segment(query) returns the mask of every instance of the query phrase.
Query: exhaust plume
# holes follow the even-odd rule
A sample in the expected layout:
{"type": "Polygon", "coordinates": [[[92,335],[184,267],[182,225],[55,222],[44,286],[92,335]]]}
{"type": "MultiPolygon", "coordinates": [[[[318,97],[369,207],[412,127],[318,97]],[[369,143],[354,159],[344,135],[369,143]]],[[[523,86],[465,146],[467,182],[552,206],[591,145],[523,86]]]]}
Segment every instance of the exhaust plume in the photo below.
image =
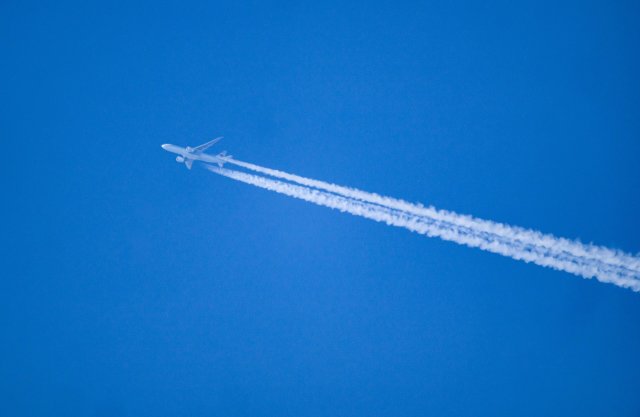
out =
{"type": "MultiPolygon", "coordinates": [[[[453,213],[423,207],[381,196],[275,171],[280,178],[298,182],[308,182],[303,185],[297,185],[229,169],[206,166],[210,171],[235,180],[310,202],[413,231],[421,234],[446,240],[496,253],[516,259],[567,272],[587,278],[595,278],[602,282],[610,283],[640,292],[640,272],[638,268],[631,268],[635,264],[624,261],[606,262],[617,252],[602,248],[612,253],[609,257],[589,256],[589,250],[558,250],[559,244],[548,239],[560,240],[550,235],[544,235],[546,240],[538,242],[533,239],[537,232],[520,229],[526,232],[518,238],[505,234],[504,230],[511,231],[512,227],[504,225],[494,228],[492,222],[482,221],[453,213]],[[359,193],[360,198],[354,198],[348,193],[359,193]],[[434,216],[425,215],[433,211],[439,214],[434,216]],[[331,188],[335,193],[329,192],[326,188],[331,188]],[[367,200],[374,200],[380,203],[373,203],[367,200]],[[478,227],[481,223],[486,227],[478,227]]],[[[272,175],[272,170],[233,160],[238,165],[250,169],[249,166],[260,168],[263,174],[272,175]]],[[[576,245],[581,243],[566,241],[576,245]]]]}
{"type": "Polygon", "coordinates": [[[504,237],[511,240],[547,248],[556,253],[565,253],[575,256],[597,259],[603,262],[636,271],[640,271],[640,258],[626,253],[608,248],[557,237],[532,230],[481,219],[444,210],[437,209],[432,206],[425,206],[352,188],[303,177],[241,161],[232,159],[229,163],[263,174],[293,182],[299,184],[323,190],[350,198],[371,203],[446,222],[504,237]]]}

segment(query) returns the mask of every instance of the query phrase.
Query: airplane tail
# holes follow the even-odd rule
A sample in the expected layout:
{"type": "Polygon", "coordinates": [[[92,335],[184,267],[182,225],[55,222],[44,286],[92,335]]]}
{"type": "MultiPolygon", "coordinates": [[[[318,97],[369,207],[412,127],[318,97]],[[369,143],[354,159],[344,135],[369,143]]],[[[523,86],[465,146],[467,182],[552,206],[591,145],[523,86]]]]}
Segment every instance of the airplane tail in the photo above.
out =
{"type": "Polygon", "coordinates": [[[219,167],[223,167],[223,165],[226,161],[227,160],[232,158],[232,156],[227,154],[227,151],[225,150],[218,154],[219,161],[217,163],[219,167]]]}

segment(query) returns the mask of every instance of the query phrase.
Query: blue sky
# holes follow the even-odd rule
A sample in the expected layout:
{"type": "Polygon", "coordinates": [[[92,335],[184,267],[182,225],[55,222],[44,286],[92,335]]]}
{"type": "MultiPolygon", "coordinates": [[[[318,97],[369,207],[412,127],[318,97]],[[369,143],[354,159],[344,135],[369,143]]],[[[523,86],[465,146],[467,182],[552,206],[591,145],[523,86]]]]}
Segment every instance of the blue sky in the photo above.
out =
{"type": "Polygon", "coordinates": [[[194,145],[224,134],[220,147],[241,159],[294,173],[638,253],[640,249],[640,174],[639,7],[632,2],[589,1],[561,2],[323,2],[319,4],[288,2],[117,3],[108,4],[7,2],[0,6],[0,46],[3,58],[0,132],[4,146],[2,183],[5,193],[0,290],[0,414],[13,416],[334,415],[414,416],[419,415],[639,415],[640,294],[419,235],[236,183],[201,169],[188,171],[158,146],[164,142],[194,145]]]}

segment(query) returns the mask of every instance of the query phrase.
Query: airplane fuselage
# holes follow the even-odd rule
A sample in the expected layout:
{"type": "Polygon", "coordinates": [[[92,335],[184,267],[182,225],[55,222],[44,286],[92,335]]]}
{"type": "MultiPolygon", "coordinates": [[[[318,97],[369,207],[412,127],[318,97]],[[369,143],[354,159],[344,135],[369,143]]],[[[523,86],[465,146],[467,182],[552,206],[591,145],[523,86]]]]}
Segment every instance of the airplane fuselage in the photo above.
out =
{"type": "Polygon", "coordinates": [[[211,155],[199,152],[193,152],[188,148],[178,146],[171,144],[164,144],[160,146],[167,151],[179,155],[176,159],[177,162],[184,163],[189,168],[191,168],[192,161],[200,161],[208,163],[214,163],[220,166],[226,162],[225,158],[218,156],[211,155]]]}

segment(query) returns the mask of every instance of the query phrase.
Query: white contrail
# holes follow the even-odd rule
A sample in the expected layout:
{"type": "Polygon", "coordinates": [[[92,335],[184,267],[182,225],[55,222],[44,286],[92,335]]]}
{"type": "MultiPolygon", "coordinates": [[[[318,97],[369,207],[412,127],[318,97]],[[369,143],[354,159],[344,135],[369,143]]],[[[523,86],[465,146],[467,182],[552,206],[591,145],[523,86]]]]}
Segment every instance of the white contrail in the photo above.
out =
{"type": "Polygon", "coordinates": [[[602,282],[611,283],[640,292],[640,273],[622,267],[587,258],[564,253],[560,254],[551,252],[546,248],[518,241],[510,241],[502,237],[445,221],[412,214],[404,211],[360,201],[319,190],[228,169],[206,166],[209,170],[232,179],[317,204],[392,225],[405,228],[424,235],[437,237],[472,247],[476,247],[516,259],[572,273],[587,278],[595,278],[602,282]]]}
{"type": "Polygon", "coordinates": [[[421,205],[356,189],[307,178],[229,158],[228,162],[250,170],[303,185],[327,191],[350,198],[371,203],[446,222],[503,237],[512,241],[519,241],[525,244],[544,247],[555,253],[564,253],[578,257],[584,257],[597,260],[607,264],[614,265],[634,271],[640,271],[640,258],[623,252],[610,249],[605,247],[593,245],[554,236],[536,231],[472,217],[421,205]]]}

